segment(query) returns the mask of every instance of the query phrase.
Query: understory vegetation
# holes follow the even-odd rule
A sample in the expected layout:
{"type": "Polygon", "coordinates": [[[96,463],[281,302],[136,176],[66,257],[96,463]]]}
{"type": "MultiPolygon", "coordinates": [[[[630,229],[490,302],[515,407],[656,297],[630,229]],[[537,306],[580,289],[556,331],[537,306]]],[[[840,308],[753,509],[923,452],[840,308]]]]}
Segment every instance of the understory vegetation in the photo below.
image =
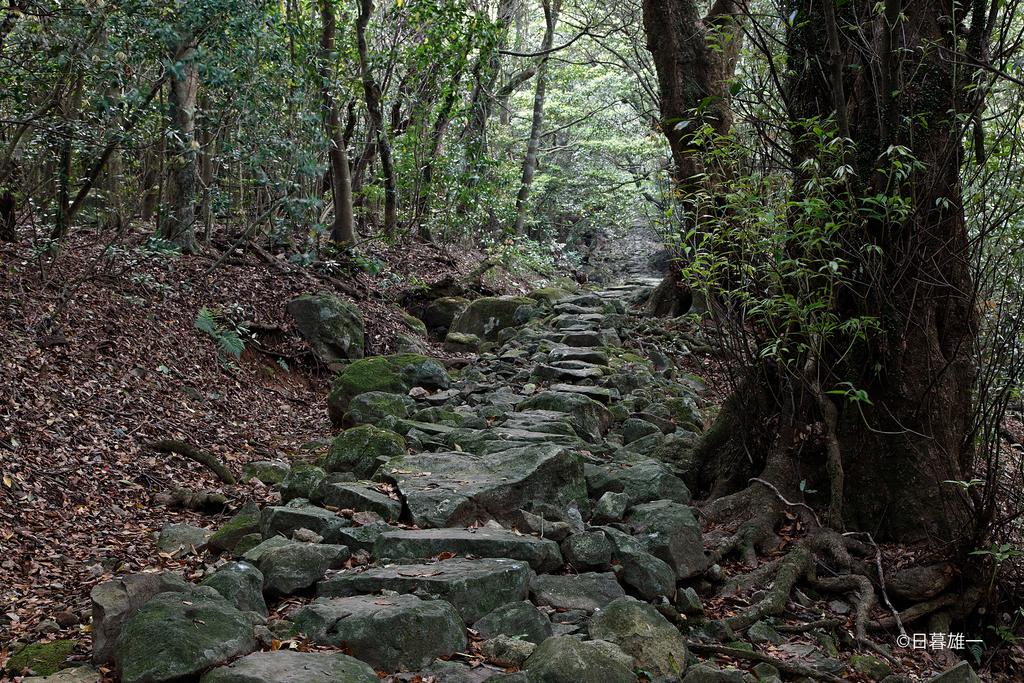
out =
{"type": "MultiPolygon", "coordinates": [[[[626,404],[583,448],[586,465],[626,445],[626,422],[674,437],[643,454],[670,465],[696,501],[708,565],[677,585],[711,595],[723,631],[689,643],[691,654],[772,665],[722,635],[783,622],[806,591],[850,598],[846,646],[898,673],[919,674],[885,638],[931,629],[974,634],[975,644],[952,653],[995,681],[1024,678],[1024,37],[1021,0],[287,0],[0,0],[0,545],[19,545],[0,567],[27,576],[3,595],[0,624],[23,642],[86,626],[84,618],[40,632],[56,608],[79,604],[100,578],[145,566],[143,551],[111,530],[102,545],[124,554],[109,567],[90,553],[62,581],[56,559],[75,514],[95,515],[96,526],[137,536],[174,514],[218,515],[244,501],[277,502],[278,489],[239,493],[234,470],[259,459],[309,461],[330,428],[358,429],[347,402],[364,393],[403,394],[362,422],[394,430],[423,406],[388,458],[426,449],[466,417],[443,411],[486,402],[467,396],[506,389],[521,399],[556,386],[594,402],[626,404]],[[365,356],[386,356],[389,375],[339,399],[339,379],[365,356]],[[490,364],[529,362],[572,346],[550,377],[490,364]],[[677,410],[647,411],[648,403],[681,404],[699,384],[701,413],[682,424],[677,410]],[[622,377],[634,366],[666,395],[652,399],[622,377]],[[218,475],[178,486],[196,462],[218,475]],[[403,375],[411,357],[430,381],[403,375]],[[118,512],[95,510],[110,495],[118,512]]],[[[377,478],[377,493],[398,503],[394,523],[416,526],[401,478],[377,478]]],[[[522,409],[493,400],[494,412],[471,416],[480,431],[522,409]]],[[[203,560],[166,556],[169,565],[203,576],[203,560]]],[[[843,680],[881,680],[859,670],[843,680]]]]}

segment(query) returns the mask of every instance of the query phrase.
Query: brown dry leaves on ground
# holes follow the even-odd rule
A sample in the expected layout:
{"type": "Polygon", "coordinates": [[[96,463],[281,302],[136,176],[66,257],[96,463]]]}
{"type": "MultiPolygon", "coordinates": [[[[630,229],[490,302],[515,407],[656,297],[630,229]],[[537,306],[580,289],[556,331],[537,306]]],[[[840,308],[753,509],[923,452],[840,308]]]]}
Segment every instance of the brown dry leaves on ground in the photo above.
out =
{"type": "MultiPolygon", "coordinates": [[[[248,485],[225,487],[195,462],[145,449],[144,444],[156,438],[182,439],[215,454],[237,475],[247,461],[305,456],[332,433],[325,409],[328,372],[313,365],[284,315],[284,306],[293,296],[333,287],[294,267],[282,268],[239,250],[207,277],[202,276],[221,254],[180,257],[146,251],[144,235],[130,235],[111,263],[103,253],[103,236],[78,233],[56,259],[33,257],[31,245],[23,243],[0,248],[0,577],[0,642],[36,640],[44,636],[81,638],[80,651],[88,649],[88,590],[114,573],[161,565],[196,570],[156,555],[152,536],[167,522],[187,522],[211,527],[221,520],[155,504],[153,495],[177,487],[220,490],[228,496],[232,510],[250,498],[268,498],[269,491],[248,485]],[[266,333],[244,353],[234,368],[225,368],[211,339],[194,328],[201,307],[232,306],[266,333]]],[[[481,255],[466,252],[452,258],[425,244],[397,249],[375,248],[373,256],[386,266],[383,275],[333,274],[350,286],[366,318],[368,353],[388,353],[396,332],[408,333],[393,303],[403,287],[471,271],[481,255]]],[[[515,286],[508,277],[499,286],[515,286]]]]}

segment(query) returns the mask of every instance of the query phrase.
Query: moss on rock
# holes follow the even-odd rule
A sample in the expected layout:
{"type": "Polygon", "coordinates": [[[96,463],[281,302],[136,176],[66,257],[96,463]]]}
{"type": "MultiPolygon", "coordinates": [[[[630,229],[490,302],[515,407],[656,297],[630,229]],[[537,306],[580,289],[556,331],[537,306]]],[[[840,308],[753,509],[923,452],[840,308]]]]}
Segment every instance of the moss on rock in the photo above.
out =
{"type": "Polygon", "coordinates": [[[362,425],[345,431],[334,440],[323,462],[324,469],[328,472],[353,472],[358,478],[368,479],[374,474],[382,462],[388,459],[400,456],[405,453],[406,444],[404,439],[396,433],[370,425],[362,425]]]}
{"type": "Polygon", "coordinates": [[[49,676],[63,669],[68,658],[75,646],[75,640],[56,640],[48,642],[34,643],[26,646],[11,656],[7,663],[7,670],[12,673],[17,674],[27,670],[38,676],[49,676]]]}

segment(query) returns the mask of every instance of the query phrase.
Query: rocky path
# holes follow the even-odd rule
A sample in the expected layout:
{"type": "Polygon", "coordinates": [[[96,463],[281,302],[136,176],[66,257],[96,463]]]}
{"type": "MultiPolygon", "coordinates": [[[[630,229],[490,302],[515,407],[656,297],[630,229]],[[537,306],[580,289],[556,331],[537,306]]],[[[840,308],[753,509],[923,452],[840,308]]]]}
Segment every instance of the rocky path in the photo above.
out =
{"type": "MultiPolygon", "coordinates": [[[[628,683],[642,680],[693,683],[798,680],[800,671],[746,660],[744,670],[699,661],[687,643],[724,642],[749,651],[750,642],[783,644],[786,639],[767,622],[757,622],[741,639],[722,622],[705,619],[700,596],[722,573],[707,558],[689,490],[671,464],[690,446],[702,423],[698,380],[678,375],[664,355],[646,359],[627,346],[636,323],[628,307],[658,283],[655,279],[639,279],[598,291],[570,296],[544,289],[525,299],[479,299],[459,315],[449,341],[481,350],[472,363],[452,373],[437,361],[414,355],[369,358],[350,363],[335,381],[330,401],[332,419],[345,428],[317,464],[256,463],[243,474],[280,487],[281,504],[260,508],[251,503],[215,532],[174,524],[160,534],[162,552],[209,551],[213,570],[196,585],[166,572],[122,576],[93,590],[94,659],[126,683],[192,681],[207,683],[369,683],[380,680],[455,683],[628,683]]],[[[885,661],[865,656],[856,672],[823,649],[803,645],[786,655],[813,680],[882,680],[889,673],[885,661]]],[[[99,680],[84,668],[71,680],[99,680]]]]}

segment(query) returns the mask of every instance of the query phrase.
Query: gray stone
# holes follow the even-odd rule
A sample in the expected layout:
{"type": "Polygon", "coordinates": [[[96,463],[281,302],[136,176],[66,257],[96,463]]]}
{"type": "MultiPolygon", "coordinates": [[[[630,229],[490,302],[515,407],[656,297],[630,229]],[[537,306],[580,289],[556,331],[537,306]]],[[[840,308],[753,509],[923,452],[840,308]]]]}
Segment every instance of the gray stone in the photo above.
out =
{"type": "Polygon", "coordinates": [[[427,665],[436,657],[442,657],[466,649],[467,643],[463,622],[454,608],[449,603],[439,600],[424,601],[412,595],[366,596],[326,599],[321,597],[295,613],[293,620],[296,629],[318,643],[339,647],[344,644],[355,657],[368,663],[375,668],[389,671],[418,669],[427,665]]]}
{"type": "Polygon", "coordinates": [[[265,539],[279,534],[289,538],[295,530],[303,528],[322,536],[326,543],[335,543],[339,538],[339,530],[350,525],[349,521],[325,509],[309,505],[294,504],[286,506],[270,506],[264,509],[261,516],[260,531],[265,539]]]}
{"type": "Polygon", "coordinates": [[[288,463],[281,461],[254,461],[246,464],[243,468],[241,479],[242,482],[248,482],[254,479],[268,486],[280,484],[291,469],[288,463]]]}
{"type": "Polygon", "coordinates": [[[101,683],[102,679],[102,675],[95,669],[89,666],[80,666],[76,667],[67,668],[47,676],[29,676],[21,678],[22,683],[101,683]]]}
{"type": "Polygon", "coordinates": [[[346,425],[376,424],[388,416],[403,418],[409,417],[416,402],[404,394],[374,391],[360,394],[351,399],[344,421],[346,425]]]}
{"type": "Polygon", "coordinates": [[[250,502],[244,506],[214,533],[210,536],[207,542],[208,547],[216,551],[232,551],[240,539],[250,534],[259,532],[260,510],[256,503],[250,502]]]}
{"type": "Polygon", "coordinates": [[[126,620],[155,595],[166,592],[183,592],[189,590],[189,585],[179,576],[170,572],[126,574],[95,586],[90,593],[92,611],[93,662],[103,664],[109,661],[113,654],[114,646],[126,620]]]}
{"type": "Polygon", "coordinates": [[[491,663],[499,666],[515,668],[519,668],[534,651],[537,645],[531,642],[503,635],[499,635],[481,643],[481,653],[491,663]]]}
{"type": "Polygon", "coordinates": [[[260,543],[243,554],[242,559],[246,562],[258,566],[265,554],[272,550],[290,545],[295,542],[282,536],[274,536],[260,543]]]}
{"type": "Polygon", "coordinates": [[[645,600],[653,601],[661,597],[673,597],[675,592],[675,572],[668,564],[647,552],[639,540],[611,527],[603,528],[613,545],[613,560],[621,566],[621,580],[645,600]]]}
{"type": "Polygon", "coordinates": [[[473,529],[442,528],[438,529],[408,530],[404,529],[385,532],[378,539],[374,547],[374,556],[381,558],[395,559],[406,558],[430,558],[446,552],[479,557],[504,558],[525,561],[534,569],[541,572],[556,570],[562,566],[562,558],[557,544],[550,540],[519,534],[507,530],[482,527],[473,529]]]}
{"type": "Polygon", "coordinates": [[[253,634],[253,613],[239,611],[211,587],[197,587],[186,593],[168,592],[157,594],[126,621],[113,653],[122,683],[161,683],[197,679],[201,672],[232,658],[252,652],[259,646],[253,634]]]}
{"type": "Polygon", "coordinates": [[[498,341],[500,333],[503,329],[517,325],[516,312],[521,306],[532,306],[534,301],[525,297],[484,297],[473,301],[455,318],[450,327],[450,332],[472,334],[485,341],[498,341]]]}
{"type": "Polygon", "coordinates": [[[685,640],[679,630],[674,626],[652,606],[627,596],[615,600],[596,613],[589,623],[589,634],[592,639],[612,642],[633,657],[637,667],[650,673],[655,678],[682,675],[686,666],[687,652],[685,640]]]}
{"type": "Polygon", "coordinates": [[[544,444],[513,448],[480,457],[463,452],[424,453],[391,459],[377,476],[396,484],[414,521],[420,527],[462,526],[491,519],[512,524],[521,509],[531,510],[541,504],[563,510],[573,504],[583,510],[588,506],[582,461],[579,455],[565,448],[544,444]]]}
{"type": "Polygon", "coordinates": [[[587,573],[571,575],[539,575],[531,580],[530,591],[532,598],[536,604],[550,606],[558,609],[579,610],[593,612],[602,608],[625,594],[613,573],[587,573]]]}
{"type": "Polygon", "coordinates": [[[517,405],[517,410],[539,410],[554,411],[566,414],[577,435],[591,443],[599,442],[613,421],[612,415],[605,406],[585,395],[577,393],[546,391],[538,394],[517,405]]]}
{"type": "Polygon", "coordinates": [[[326,471],[311,463],[302,462],[294,464],[282,481],[280,487],[282,502],[286,503],[295,499],[309,499],[327,475],[326,471]]]}
{"type": "MultiPolygon", "coordinates": [[[[594,479],[595,489],[592,493],[599,496],[608,491],[626,493],[630,505],[659,500],[667,500],[686,505],[691,501],[690,493],[684,482],[672,473],[666,465],[655,461],[647,460],[635,464],[627,468],[605,468],[606,477],[600,481],[594,479]]],[[[588,474],[588,485],[593,481],[588,474]]]]}
{"type": "Polygon", "coordinates": [[[762,620],[755,623],[749,627],[746,634],[747,638],[751,643],[758,644],[780,644],[787,639],[772,627],[768,622],[762,620]]]}
{"type": "Polygon", "coordinates": [[[443,297],[430,302],[423,311],[421,318],[430,332],[440,338],[444,338],[453,322],[465,309],[470,304],[467,299],[460,297],[443,297]]]}
{"type": "Polygon", "coordinates": [[[601,495],[595,506],[593,516],[591,520],[593,524],[605,524],[622,520],[630,503],[630,496],[625,493],[619,493],[608,491],[601,495]]]}
{"type": "Polygon", "coordinates": [[[321,293],[316,295],[304,295],[292,300],[286,307],[287,314],[293,319],[300,334],[306,339],[317,359],[326,364],[348,359],[358,359],[363,357],[365,332],[363,318],[358,307],[331,294],[321,293]]]}
{"type": "Polygon", "coordinates": [[[244,562],[230,562],[223,565],[214,573],[204,579],[200,585],[212,587],[236,608],[242,611],[252,611],[264,617],[269,613],[262,593],[264,581],[264,577],[261,571],[251,564],[244,562]]]}
{"type": "Polygon", "coordinates": [[[955,666],[936,677],[932,679],[930,683],[980,683],[980,679],[971,667],[968,662],[960,662],[955,666]]]}
{"type": "Polygon", "coordinates": [[[523,666],[531,682],[542,683],[635,683],[638,679],[633,672],[632,659],[612,644],[602,641],[581,641],[574,637],[554,637],[546,640],[538,646],[523,666]]]}
{"type": "Polygon", "coordinates": [[[195,552],[200,552],[206,548],[209,539],[213,532],[207,529],[187,524],[176,524],[172,523],[164,526],[161,530],[157,542],[157,548],[159,552],[168,554],[176,559],[195,552]]]}
{"type": "Polygon", "coordinates": [[[733,668],[720,669],[710,664],[700,663],[689,668],[685,676],[682,680],[683,683],[746,683],[745,675],[743,671],[733,668]]]}
{"type": "Polygon", "coordinates": [[[402,456],[406,449],[406,442],[399,434],[371,425],[361,425],[346,430],[333,440],[323,463],[326,472],[351,472],[358,478],[367,479],[372,477],[381,465],[389,459],[402,456]]]}
{"type": "Polygon", "coordinates": [[[350,556],[347,546],[339,545],[311,544],[293,542],[281,547],[270,550],[261,557],[259,566],[264,575],[264,590],[275,595],[289,595],[310,588],[324,576],[328,570],[340,567],[350,556]]]}
{"type": "Polygon", "coordinates": [[[635,535],[640,538],[647,551],[666,562],[675,570],[677,578],[682,579],[698,575],[709,567],[710,561],[704,554],[700,525],[688,506],[666,500],[660,500],[633,506],[624,519],[635,535]]]}
{"type": "Polygon", "coordinates": [[[325,652],[299,652],[287,650],[270,652],[259,652],[248,655],[226,666],[215,668],[202,677],[201,683],[378,683],[379,679],[372,668],[359,660],[341,653],[325,652]]]}
{"type": "Polygon", "coordinates": [[[342,509],[350,509],[357,512],[364,511],[374,512],[380,515],[383,520],[390,522],[397,521],[402,511],[402,506],[400,502],[384,494],[370,486],[362,484],[342,482],[333,482],[326,480],[317,490],[313,500],[319,504],[328,505],[342,509]]]}
{"type": "Polygon", "coordinates": [[[524,562],[505,559],[477,559],[451,558],[428,564],[394,564],[338,573],[317,585],[317,595],[323,597],[342,597],[391,591],[398,593],[411,593],[425,599],[440,599],[452,604],[466,622],[470,624],[503,604],[522,601],[526,597],[530,573],[529,565],[524,562]]]}
{"type": "Polygon", "coordinates": [[[584,571],[596,569],[607,569],[611,561],[612,553],[612,545],[602,531],[591,531],[587,532],[574,534],[564,541],[561,546],[563,555],[567,563],[578,571],[584,571]]]}
{"type": "Polygon", "coordinates": [[[646,436],[662,433],[658,426],[648,421],[639,418],[631,417],[624,422],[622,428],[623,443],[628,445],[646,436]]]}
{"type": "Polygon", "coordinates": [[[550,620],[531,603],[527,601],[517,601],[503,605],[495,609],[473,624],[472,628],[483,638],[488,639],[501,635],[522,639],[537,644],[541,642],[552,635],[552,626],[550,620]]]}

